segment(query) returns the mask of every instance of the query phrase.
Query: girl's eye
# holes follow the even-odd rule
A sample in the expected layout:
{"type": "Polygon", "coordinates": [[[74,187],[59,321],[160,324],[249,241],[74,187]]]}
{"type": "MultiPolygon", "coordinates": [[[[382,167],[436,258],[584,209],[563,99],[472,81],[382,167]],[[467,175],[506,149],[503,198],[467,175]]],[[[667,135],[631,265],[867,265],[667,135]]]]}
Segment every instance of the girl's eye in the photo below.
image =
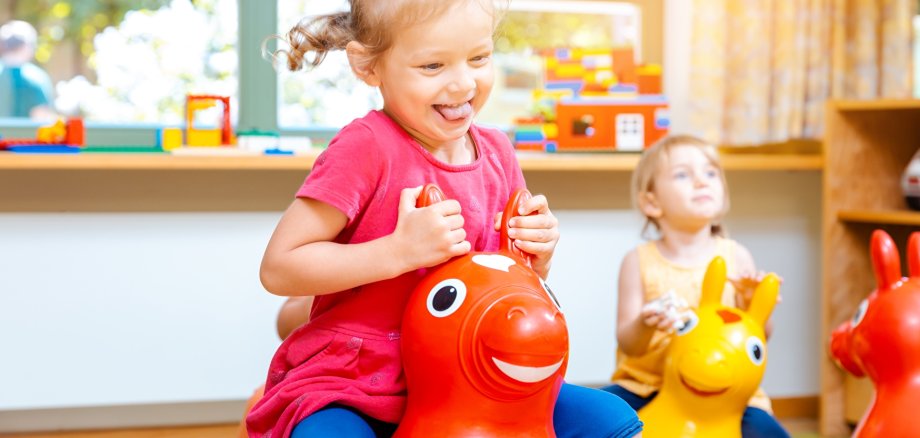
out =
{"type": "Polygon", "coordinates": [[[433,71],[438,69],[443,65],[439,63],[430,63],[432,64],[427,64],[420,67],[420,68],[424,70],[433,71]]]}
{"type": "Polygon", "coordinates": [[[674,178],[677,179],[684,179],[688,177],[689,176],[688,172],[684,171],[679,171],[674,174],[674,178]]]}
{"type": "Polygon", "coordinates": [[[490,56],[486,55],[481,55],[472,58],[471,61],[475,63],[482,63],[488,60],[490,56]]]}
{"type": "Polygon", "coordinates": [[[718,172],[716,170],[712,169],[706,172],[707,177],[711,178],[715,178],[718,176],[718,172]]]}

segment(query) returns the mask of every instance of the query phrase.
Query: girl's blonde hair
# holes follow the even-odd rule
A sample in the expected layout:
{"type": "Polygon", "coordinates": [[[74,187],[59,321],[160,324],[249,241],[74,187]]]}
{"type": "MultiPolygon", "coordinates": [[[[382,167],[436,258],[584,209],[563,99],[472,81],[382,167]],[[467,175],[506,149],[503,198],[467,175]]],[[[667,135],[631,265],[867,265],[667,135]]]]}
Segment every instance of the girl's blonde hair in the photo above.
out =
{"type": "MultiPolygon", "coordinates": [[[[392,46],[398,31],[433,18],[440,17],[459,2],[471,0],[350,0],[350,11],[304,18],[288,32],[286,36],[277,36],[288,44],[289,50],[278,50],[273,53],[275,59],[284,61],[285,66],[292,71],[300,70],[307,64],[313,67],[318,66],[323,60],[328,52],[334,50],[344,50],[348,42],[355,41],[363,45],[366,50],[366,57],[362,62],[372,66],[377,59],[392,46]],[[312,58],[308,59],[309,53],[313,53],[312,58]]],[[[493,29],[497,26],[499,16],[497,8],[493,14],[493,29]]],[[[492,8],[492,0],[478,0],[485,7],[492,8]]]]}
{"type": "MultiPolygon", "coordinates": [[[[724,190],[724,199],[723,208],[715,222],[711,226],[711,234],[717,236],[724,236],[727,232],[719,222],[727,213],[730,207],[728,187],[717,149],[711,144],[694,136],[686,135],[670,135],[661,139],[644,151],[632,176],[632,184],[633,205],[641,211],[639,202],[646,194],[654,191],[655,177],[667,162],[668,156],[672,148],[680,146],[689,146],[698,148],[709,159],[710,163],[718,169],[724,190]]],[[[648,229],[652,226],[659,232],[661,228],[655,219],[646,215],[646,221],[642,229],[642,235],[647,236],[648,229]]]]}

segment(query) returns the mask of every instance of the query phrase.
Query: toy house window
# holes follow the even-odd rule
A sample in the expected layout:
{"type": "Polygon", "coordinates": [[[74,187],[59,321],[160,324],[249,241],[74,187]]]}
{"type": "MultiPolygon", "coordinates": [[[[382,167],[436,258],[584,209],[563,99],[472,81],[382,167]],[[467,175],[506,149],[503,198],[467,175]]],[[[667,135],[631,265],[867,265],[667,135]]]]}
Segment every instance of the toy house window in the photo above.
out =
{"type": "Polygon", "coordinates": [[[53,85],[53,105],[56,113],[67,116],[80,116],[89,121],[119,124],[139,124],[178,125],[184,123],[186,93],[230,96],[234,121],[238,91],[238,0],[111,0],[106,2],[72,0],[3,2],[0,8],[0,24],[14,18],[32,23],[38,34],[35,63],[50,74],[53,85]]]}
{"type": "MultiPolygon", "coordinates": [[[[550,0],[512,0],[497,33],[495,54],[496,82],[491,98],[479,116],[479,122],[501,127],[509,126],[514,118],[527,114],[532,104],[531,90],[539,86],[541,66],[537,51],[548,48],[631,46],[640,54],[642,31],[642,2],[550,0]]],[[[382,104],[378,92],[357,80],[352,73],[343,52],[330,52],[320,67],[304,72],[279,71],[279,125],[281,129],[302,128],[307,126],[340,127],[382,104]]],[[[347,10],[347,0],[286,0],[278,2],[278,33],[284,35],[300,18],[347,10]]]]}

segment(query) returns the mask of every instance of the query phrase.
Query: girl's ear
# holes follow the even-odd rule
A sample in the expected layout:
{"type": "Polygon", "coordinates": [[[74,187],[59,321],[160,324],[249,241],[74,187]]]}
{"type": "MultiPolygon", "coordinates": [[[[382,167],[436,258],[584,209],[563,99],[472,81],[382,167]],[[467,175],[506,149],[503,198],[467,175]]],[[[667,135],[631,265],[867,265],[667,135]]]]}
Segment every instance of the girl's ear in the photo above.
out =
{"type": "Polygon", "coordinates": [[[641,212],[647,217],[657,219],[663,215],[658,201],[654,194],[650,192],[641,192],[638,198],[638,205],[641,212]]]}
{"type": "Polygon", "coordinates": [[[375,71],[366,47],[356,41],[350,41],[346,46],[346,54],[351,68],[355,75],[369,86],[376,87],[380,85],[379,78],[375,71]]]}

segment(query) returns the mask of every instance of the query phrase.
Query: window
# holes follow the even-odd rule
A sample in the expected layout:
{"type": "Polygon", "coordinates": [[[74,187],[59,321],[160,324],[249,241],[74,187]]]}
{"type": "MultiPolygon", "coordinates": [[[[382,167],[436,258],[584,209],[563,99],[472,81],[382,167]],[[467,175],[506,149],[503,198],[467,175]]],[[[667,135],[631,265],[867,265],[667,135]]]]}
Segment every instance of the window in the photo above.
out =
{"type": "MultiPolygon", "coordinates": [[[[280,94],[279,99],[278,124],[280,128],[301,128],[309,126],[332,127],[341,127],[356,118],[365,115],[370,109],[379,107],[381,103],[379,93],[356,78],[352,72],[343,51],[331,51],[320,66],[292,73],[281,66],[278,67],[280,94]]],[[[278,35],[284,35],[304,17],[316,16],[348,10],[349,5],[346,0],[287,0],[278,2],[278,35]]],[[[285,47],[283,42],[278,46],[285,47]]]]}
{"type": "Polygon", "coordinates": [[[237,0],[110,0],[96,1],[66,0],[35,0],[27,2],[13,2],[0,16],[14,17],[33,23],[39,32],[34,62],[48,72],[54,85],[54,108],[59,114],[81,116],[88,121],[108,123],[150,123],[171,125],[183,123],[186,94],[213,94],[231,96],[231,109],[236,113],[238,89],[238,56],[236,51],[238,30],[237,0]]]}
{"type": "MultiPolygon", "coordinates": [[[[342,52],[332,52],[318,69],[298,72],[273,71],[256,46],[272,34],[284,34],[302,17],[346,9],[347,0],[287,0],[270,3],[255,0],[32,0],[0,3],[0,23],[16,16],[36,24],[40,31],[36,62],[50,73],[55,87],[55,107],[63,115],[81,115],[92,124],[128,124],[148,131],[156,126],[182,124],[186,93],[230,95],[234,126],[244,129],[279,130],[287,133],[309,131],[327,134],[381,104],[378,92],[355,79],[342,52]],[[238,50],[240,35],[246,50],[238,50]],[[248,76],[240,83],[240,71],[248,76]]],[[[496,57],[496,88],[479,121],[500,126],[529,111],[530,91],[539,79],[540,61],[533,56],[539,49],[554,46],[606,44],[634,44],[637,54],[646,52],[644,61],[661,62],[660,56],[648,56],[650,30],[657,24],[661,0],[585,1],[563,0],[512,0],[498,36],[496,57]]],[[[0,122],[9,126],[10,119],[0,122]]]]}
{"type": "MultiPolygon", "coordinates": [[[[561,47],[605,47],[630,45],[640,54],[641,16],[639,8],[631,3],[603,1],[537,0],[513,0],[497,35],[495,56],[496,84],[489,101],[479,117],[479,122],[499,126],[508,126],[515,117],[528,115],[532,90],[539,85],[542,66],[538,53],[542,49],[561,47]]],[[[381,105],[379,94],[356,79],[349,68],[344,53],[338,51],[330,53],[318,68],[292,73],[279,68],[279,124],[281,128],[301,128],[312,125],[339,127],[381,105]]],[[[345,0],[287,0],[278,2],[278,33],[283,36],[300,18],[347,10],[348,4],[345,0]]]]}

